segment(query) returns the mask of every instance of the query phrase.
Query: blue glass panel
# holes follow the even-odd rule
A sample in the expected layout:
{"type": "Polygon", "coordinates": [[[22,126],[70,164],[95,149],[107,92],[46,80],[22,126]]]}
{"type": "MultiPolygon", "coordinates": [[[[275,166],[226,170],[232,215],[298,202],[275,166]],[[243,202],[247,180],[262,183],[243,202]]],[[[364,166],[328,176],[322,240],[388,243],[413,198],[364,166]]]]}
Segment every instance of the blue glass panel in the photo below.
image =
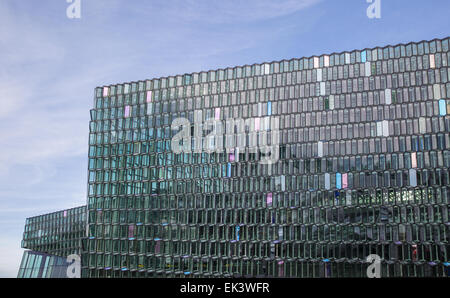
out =
{"type": "Polygon", "coordinates": [[[417,186],[417,173],[415,169],[411,169],[410,168],[409,173],[410,186],[415,187],[417,186]]]}
{"type": "Polygon", "coordinates": [[[446,116],[447,112],[446,114],[446,104],[445,100],[441,99],[440,101],[439,99],[439,111],[441,116],[446,116]]]}
{"type": "Polygon", "coordinates": [[[340,173],[336,173],[336,187],[337,189],[341,189],[342,187],[342,175],[340,173]]]}
{"type": "Polygon", "coordinates": [[[361,62],[363,63],[367,62],[367,55],[366,51],[363,51],[361,54],[361,62]]]}

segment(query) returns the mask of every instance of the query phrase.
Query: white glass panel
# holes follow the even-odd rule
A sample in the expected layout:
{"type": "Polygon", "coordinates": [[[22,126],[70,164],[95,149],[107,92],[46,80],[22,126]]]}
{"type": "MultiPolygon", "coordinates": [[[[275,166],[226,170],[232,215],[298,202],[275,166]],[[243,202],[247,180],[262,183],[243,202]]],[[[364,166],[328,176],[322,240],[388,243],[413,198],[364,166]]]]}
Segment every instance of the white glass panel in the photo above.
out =
{"type": "Polygon", "coordinates": [[[322,69],[317,69],[317,81],[320,82],[322,81],[322,69]]]}
{"type": "Polygon", "coordinates": [[[424,117],[420,117],[422,118],[419,118],[419,129],[420,133],[426,133],[426,119],[424,117]]]}
{"type": "Polygon", "coordinates": [[[430,54],[430,68],[435,68],[435,56],[434,54],[430,54]]]}
{"type": "Polygon", "coordinates": [[[346,64],[350,64],[351,60],[350,59],[350,53],[345,53],[345,62],[346,64]]]}
{"type": "Polygon", "coordinates": [[[346,193],[346,205],[348,206],[352,205],[352,202],[351,193],[352,192],[348,191],[346,193]]]}
{"type": "Polygon", "coordinates": [[[318,157],[323,157],[323,143],[324,142],[320,141],[318,143],[318,157]]]}
{"type": "Polygon", "coordinates": [[[365,65],[365,76],[371,76],[371,64],[370,62],[366,62],[365,65]]]}
{"type": "Polygon", "coordinates": [[[330,175],[329,173],[325,173],[325,189],[329,190],[330,188],[330,175]]]}
{"type": "Polygon", "coordinates": [[[318,57],[314,57],[314,68],[319,68],[319,58],[318,57]]]}
{"type": "Polygon", "coordinates": [[[382,120],[383,130],[383,136],[387,137],[388,135],[389,137],[389,121],[385,120],[383,122],[382,120]]]}
{"type": "Polygon", "coordinates": [[[386,89],[385,92],[385,104],[390,105],[392,102],[392,93],[391,89],[386,89]]]}
{"type": "Polygon", "coordinates": [[[377,136],[381,136],[383,135],[383,131],[382,122],[377,122],[377,136]]]}
{"type": "Polygon", "coordinates": [[[433,87],[434,99],[441,99],[440,84],[434,84],[433,87]]]}
{"type": "Polygon", "coordinates": [[[324,56],[324,65],[325,67],[329,67],[329,56],[325,55],[327,56],[324,56]]]}
{"type": "Polygon", "coordinates": [[[320,85],[320,91],[322,96],[326,95],[326,90],[325,86],[326,88],[325,82],[321,82],[320,85]]]}

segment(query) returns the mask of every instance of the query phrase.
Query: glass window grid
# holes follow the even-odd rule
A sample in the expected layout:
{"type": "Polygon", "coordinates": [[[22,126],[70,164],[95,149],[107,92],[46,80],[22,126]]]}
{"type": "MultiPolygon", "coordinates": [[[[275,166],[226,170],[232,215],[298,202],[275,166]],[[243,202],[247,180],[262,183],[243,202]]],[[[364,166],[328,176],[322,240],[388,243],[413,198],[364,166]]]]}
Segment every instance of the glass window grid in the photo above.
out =
{"type": "Polygon", "coordinates": [[[228,276],[323,277],[326,273],[336,277],[365,276],[366,266],[363,261],[368,254],[377,253],[383,258],[383,276],[444,276],[443,262],[448,261],[449,145],[449,55],[448,39],[438,40],[232,68],[97,88],[94,108],[91,112],[89,163],[88,237],[83,257],[84,277],[139,277],[228,276]],[[280,117],[280,162],[270,167],[259,165],[257,156],[244,152],[235,162],[229,162],[227,154],[172,154],[170,149],[172,119],[186,117],[193,122],[193,110],[203,110],[202,121],[213,116],[220,108],[220,120],[235,117],[249,118],[267,116],[270,101],[270,115],[280,117]],[[447,110],[443,116],[440,100],[444,100],[447,110]],[[323,143],[321,157],[318,151],[318,141],[323,143]],[[227,173],[231,163],[231,178],[227,173]]]}

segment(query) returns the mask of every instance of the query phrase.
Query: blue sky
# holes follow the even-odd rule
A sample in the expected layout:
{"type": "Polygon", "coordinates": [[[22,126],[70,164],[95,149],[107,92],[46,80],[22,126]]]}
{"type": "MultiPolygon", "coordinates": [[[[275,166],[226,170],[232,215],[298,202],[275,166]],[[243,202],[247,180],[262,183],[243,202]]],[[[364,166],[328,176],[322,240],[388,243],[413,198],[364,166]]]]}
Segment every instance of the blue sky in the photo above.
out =
{"type": "Polygon", "coordinates": [[[89,111],[93,103],[94,87],[99,86],[227,67],[402,43],[445,37],[449,35],[450,21],[448,17],[450,0],[382,0],[382,19],[370,19],[366,16],[367,0],[245,0],[144,0],[81,0],[81,19],[69,19],[66,15],[66,0],[1,0],[0,5],[0,259],[0,277],[16,277],[23,250],[20,245],[25,218],[85,204],[86,200],[89,111]]]}

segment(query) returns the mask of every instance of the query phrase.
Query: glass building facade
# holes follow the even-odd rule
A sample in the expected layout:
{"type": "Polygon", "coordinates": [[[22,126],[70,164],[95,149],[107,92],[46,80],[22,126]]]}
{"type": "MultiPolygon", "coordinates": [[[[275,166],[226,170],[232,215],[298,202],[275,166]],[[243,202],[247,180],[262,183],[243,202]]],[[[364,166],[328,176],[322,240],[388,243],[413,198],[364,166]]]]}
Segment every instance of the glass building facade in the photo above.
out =
{"type": "Polygon", "coordinates": [[[32,251],[25,251],[22,260],[19,270],[18,274],[18,278],[67,278],[67,271],[70,264],[66,260],[66,258],[58,256],[32,251]]]}
{"type": "Polygon", "coordinates": [[[83,277],[365,277],[368,264],[366,258],[373,253],[381,257],[382,277],[447,276],[449,252],[450,81],[449,38],[238,67],[100,87],[95,89],[95,103],[91,113],[89,148],[88,217],[88,234],[83,246],[83,277]]]}
{"type": "Polygon", "coordinates": [[[77,255],[81,257],[82,249],[82,238],[86,237],[87,210],[86,206],[81,206],[48,214],[27,218],[23,235],[23,239],[21,245],[22,248],[29,249],[24,252],[18,274],[18,278],[66,278],[66,272],[69,265],[66,258],[71,255],[77,255]]]}
{"type": "Polygon", "coordinates": [[[25,228],[21,247],[33,251],[46,253],[57,256],[66,257],[72,254],[76,254],[81,255],[81,239],[86,236],[86,216],[87,210],[86,206],[83,206],[75,208],[56,212],[26,219],[25,228]]]}
{"type": "MultiPolygon", "coordinates": [[[[287,276],[365,276],[366,256],[373,253],[381,255],[385,276],[443,276],[448,259],[448,233],[449,100],[448,39],[425,42],[226,69],[97,88],[91,124],[89,159],[89,237],[84,261],[86,276],[287,276]],[[252,131],[263,118],[275,117],[279,119],[279,161],[269,165],[262,164],[259,150],[229,151],[218,153],[174,153],[170,146],[176,132],[170,126],[176,118],[187,118],[192,124],[199,113],[202,124],[208,119],[224,120],[231,118],[253,119],[252,131]]],[[[191,136],[197,134],[193,124],[191,136]]]]}

